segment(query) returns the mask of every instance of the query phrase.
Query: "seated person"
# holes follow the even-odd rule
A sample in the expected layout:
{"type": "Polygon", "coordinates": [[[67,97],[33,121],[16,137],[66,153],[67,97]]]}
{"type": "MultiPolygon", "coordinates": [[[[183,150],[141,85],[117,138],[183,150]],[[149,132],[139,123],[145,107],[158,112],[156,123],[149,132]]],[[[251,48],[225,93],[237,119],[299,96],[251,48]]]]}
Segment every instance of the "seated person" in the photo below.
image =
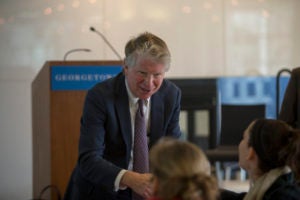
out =
{"type": "Polygon", "coordinates": [[[284,122],[279,120],[265,119],[257,119],[252,122],[245,131],[243,138],[239,145],[239,165],[246,170],[249,176],[251,184],[250,189],[247,193],[238,194],[228,191],[222,191],[221,196],[223,200],[225,199],[264,200],[300,200],[300,189],[296,182],[299,181],[300,171],[300,131],[292,128],[284,122]]]}
{"type": "Polygon", "coordinates": [[[210,176],[210,165],[205,155],[201,149],[192,143],[168,138],[163,138],[155,145],[154,145],[150,152],[150,170],[153,175],[153,195],[154,197],[149,200],[213,200],[217,199],[218,187],[215,177],[210,176]]]}

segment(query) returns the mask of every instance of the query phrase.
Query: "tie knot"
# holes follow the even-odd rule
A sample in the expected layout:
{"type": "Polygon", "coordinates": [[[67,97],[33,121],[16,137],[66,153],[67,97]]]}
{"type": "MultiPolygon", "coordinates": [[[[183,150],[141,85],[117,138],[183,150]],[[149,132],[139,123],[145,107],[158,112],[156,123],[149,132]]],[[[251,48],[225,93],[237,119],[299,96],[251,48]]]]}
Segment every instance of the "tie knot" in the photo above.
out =
{"type": "Polygon", "coordinates": [[[138,102],[139,108],[143,107],[144,101],[143,99],[139,99],[138,102]]]}

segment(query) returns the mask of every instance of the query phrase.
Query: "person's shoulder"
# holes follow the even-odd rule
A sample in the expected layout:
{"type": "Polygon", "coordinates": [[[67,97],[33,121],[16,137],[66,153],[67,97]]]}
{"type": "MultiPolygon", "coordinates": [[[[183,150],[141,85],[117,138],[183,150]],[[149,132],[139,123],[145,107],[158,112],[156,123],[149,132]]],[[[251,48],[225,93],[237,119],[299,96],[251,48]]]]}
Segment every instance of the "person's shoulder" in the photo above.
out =
{"type": "Polygon", "coordinates": [[[219,200],[242,200],[246,194],[245,192],[239,193],[232,191],[224,189],[221,189],[220,192],[220,196],[219,200]]]}
{"type": "Polygon", "coordinates": [[[300,66],[293,68],[292,71],[298,71],[299,73],[300,69],[300,66]]]}
{"type": "Polygon", "coordinates": [[[171,92],[181,92],[180,88],[171,81],[167,79],[164,79],[164,80],[161,86],[160,90],[164,92],[168,91],[171,92]]]}
{"type": "Polygon", "coordinates": [[[114,90],[120,83],[124,83],[125,84],[124,80],[124,76],[121,72],[114,77],[109,78],[101,82],[95,84],[90,90],[91,91],[103,91],[110,92],[114,90]]]}
{"type": "Polygon", "coordinates": [[[177,101],[178,97],[181,98],[181,90],[172,82],[166,79],[165,79],[162,84],[160,88],[152,97],[159,96],[167,102],[172,104],[173,101],[177,101]]]}
{"type": "Polygon", "coordinates": [[[294,185],[286,185],[286,186],[278,188],[277,189],[273,191],[269,191],[269,192],[265,194],[264,200],[299,200],[300,198],[300,191],[299,187],[298,187],[294,185]]]}
{"type": "Polygon", "coordinates": [[[292,176],[291,174],[285,174],[287,175],[283,175],[276,180],[273,184],[267,191],[265,194],[265,200],[278,200],[282,199],[287,200],[299,200],[300,198],[300,187],[293,181],[292,176]]]}
{"type": "Polygon", "coordinates": [[[124,79],[122,74],[118,74],[117,76],[110,78],[96,84],[88,90],[86,95],[86,99],[94,99],[98,102],[101,98],[104,101],[106,98],[109,102],[113,98],[122,91],[122,88],[125,88],[125,79],[124,79]]]}
{"type": "Polygon", "coordinates": [[[293,68],[291,72],[292,74],[293,75],[300,76],[300,65],[299,67],[293,68]]]}

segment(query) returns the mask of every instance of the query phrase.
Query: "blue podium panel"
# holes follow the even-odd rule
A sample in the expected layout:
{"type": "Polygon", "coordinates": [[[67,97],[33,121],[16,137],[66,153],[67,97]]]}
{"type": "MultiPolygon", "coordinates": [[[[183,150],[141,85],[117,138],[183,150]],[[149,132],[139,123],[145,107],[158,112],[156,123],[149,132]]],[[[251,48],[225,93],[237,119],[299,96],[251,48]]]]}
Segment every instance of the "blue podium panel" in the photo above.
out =
{"type": "Polygon", "coordinates": [[[51,91],[70,90],[88,90],[97,83],[103,81],[107,79],[115,76],[122,71],[122,66],[115,66],[117,65],[109,66],[110,65],[105,66],[101,65],[102,66],[80,66],[77,65],[73,66],[51,66],[51,91]]]}

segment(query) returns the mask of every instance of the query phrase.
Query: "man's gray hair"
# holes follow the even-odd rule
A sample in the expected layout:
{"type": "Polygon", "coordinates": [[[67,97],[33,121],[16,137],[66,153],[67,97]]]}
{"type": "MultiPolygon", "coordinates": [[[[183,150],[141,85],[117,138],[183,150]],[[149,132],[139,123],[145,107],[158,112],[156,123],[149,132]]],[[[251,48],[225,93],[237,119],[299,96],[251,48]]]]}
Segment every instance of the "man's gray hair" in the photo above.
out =
{"type": "Polygon", "coordinates": [[[162,39],[152,33],[146,32],[139,35],[139,36],[128,41],[125,47],[125,65],[129,67],[131,67],[135,66],[138,58],[146,58],[158,63],[164,64],[166,68],[165,71],[168,71],[170,66],[171,58],[170,52],[167,45],[162,39]]]}

